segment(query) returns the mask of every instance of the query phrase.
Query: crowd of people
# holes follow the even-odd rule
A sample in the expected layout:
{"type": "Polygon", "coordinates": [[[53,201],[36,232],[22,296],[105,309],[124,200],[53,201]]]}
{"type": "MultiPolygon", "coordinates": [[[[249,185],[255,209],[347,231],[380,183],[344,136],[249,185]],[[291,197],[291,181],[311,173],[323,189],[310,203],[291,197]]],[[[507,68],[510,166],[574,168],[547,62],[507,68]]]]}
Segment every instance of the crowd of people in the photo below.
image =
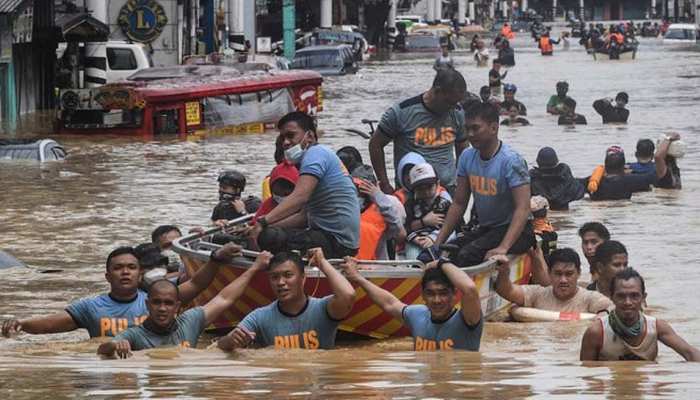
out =
{"type": "MultiPolygon", "coordinates": [[[[556,311],[600,314],[583,336],[581,360],[656,359],[658,340],[672,348],[687,360],[700,361],[700,352],[674,333],[669,324],[644,313],[646,297],[644,278],[628,265],[627,249],[599,222],[586,223],[578,232],[592,278],[585,288],[580,286],[581,262],[575,249],[556,247],[556,232],[547,219],[547,209],[565,210],[588,191],[592,199],[629,198],[629,192],[657,187],[680,189],[677,151],[678,133],[665,136],[656,144],[645,138],[637,144],[637,163],[628,165],[618,145],[607,149],[604,165],[585,179],[576,179],[550,146],[539,150],[536,167],[530,169],[519,152],[498,137],[503,112],[512,120],[528,114],[525,105],[515,99],[516,86],[503,84],[504,101],[491,100],[504,74],[489,74],[488,98],[468,93],[465,78],[453,68],[439,68],[429,90],[395,104],[385,111],[368,145],[370,164],[366,164],[357,148],[347,146],[336,151],[320,143],[315,118],[297,110],[279,119],[274,166],[264,183],[263,200],[244,195],[247,180],[241,171],[224,171],[218,179],[220,201],[213,210],[211,224],[222,227],[247,214],[255,215],[236,237],[219,239],[225,244],[212,252],[206,265],[190,277],[172,251],[172,242],[182,235],[178,227],[167,225],[156,228],[149,244],[117,248],[107,256],[105,277],[111,288],[107,294],[79,300],[55,315],[2,322],[3,336],[19,331],[37,334],[86,329],[91,337],[112,337],[98,347],[99,355],[126,357],[133,351],[167,345],[194,347],[204,329],[240,297],[257,272],[266,271],[276,301],[249,313],[229,334],[217,340],[217,347],[226,351],[251,346],[285,348],[332,349],[339,324],[351,312],[359,286],[382,311],[409,327],[417,351],[461,349],[479,351],[484,321],[478,288],[463,268],[487,261],[498,264],[497,293],[517,306],[556,311]],[[357,261],[400,258],[419,261],[425,268],[421,282],[423,305],[408,305],[364,277],[357,261]],[[219,268],[241,254],[245,247],[259,252],[252,266],[206,304],[178,314],[180,309],[211,284],[219,268]],[[332,295],[317,299],[304,293],[305,265],[301,255],[324,274],[332,295]],[[534,260],[531,284],[519,286],[510,281],[510,256],[527,253],[534,260]],[[389,177],[384,148],[392,143],[395,178],[389,177]],[[327,259],[343,259],[338,271],[327,259]]],[[[546,106],[547,113],[577,119],[574,100],[568,97],[568,85],[561,81],[546,106]]],[[[604,99],[593,104],[607,122],[627,120],[627,93],[619,93],[615,105],[604,99]]]]}

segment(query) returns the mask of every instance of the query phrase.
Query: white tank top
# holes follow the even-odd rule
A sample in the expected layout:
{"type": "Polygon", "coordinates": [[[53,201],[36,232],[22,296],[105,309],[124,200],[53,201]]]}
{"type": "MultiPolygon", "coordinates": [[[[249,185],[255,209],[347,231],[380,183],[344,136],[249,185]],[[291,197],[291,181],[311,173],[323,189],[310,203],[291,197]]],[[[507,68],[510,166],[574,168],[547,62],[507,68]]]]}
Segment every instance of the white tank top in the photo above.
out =
{"type": "Polygon", "coordinates": [[[645,321],[645,327],[641,343],[637,346],[632,346],[620,337],[616,335],[609,323],[607,317],[600,318],[603,328],[603,344],[599,354],[599,360],[604,361],[637,360],[655,361],[658,353],[658,339],[656,323],[656,318],[644,315],[645,321]]]}

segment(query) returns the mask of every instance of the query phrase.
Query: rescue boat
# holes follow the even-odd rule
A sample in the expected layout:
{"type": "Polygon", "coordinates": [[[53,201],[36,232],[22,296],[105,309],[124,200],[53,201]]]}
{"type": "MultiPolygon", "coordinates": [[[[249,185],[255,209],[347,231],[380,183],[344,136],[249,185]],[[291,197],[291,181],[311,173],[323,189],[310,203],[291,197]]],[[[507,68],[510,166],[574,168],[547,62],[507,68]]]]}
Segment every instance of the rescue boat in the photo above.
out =
{"type": "MultiPolygon", "coordinates": [[[[406,304],[422,304],[421,291],[422,263],[417,260],[401,260],[369,261],[359,260],[362,275],[377,285],[389,291],[406,304]]],[[[369,299],[364,290],[358,288],[356,301],[350,314],[339,326],[340,330],[374,338],[401,337],[410,335],[410,331],[398,321],[385,313],[369,299]]],[[[240,320],[253,310],[271,303],[275,298],[265,272],[258,272],[243,295],[236,303],[212,324],[211,329],[223,329],[235,327],[240,320]]],[[[221,246],[208,241],[213,234],[221,232],[223,228],[215,228],[204,232],[188,235],[173,242],[173,248],[180,256],[190,276],[205,265],[212,251],[221,246]]],[[[463,268],[473,279],[479,290],[483,315],[487,319],[508,307],[510,303],[499,296],[495,291],[497,271],[495,262],[485,262],[479,265],[463,268]]],[[[235,259],[229,264],[221,268],[211,285],[192,301],[191,306],[202,306],[215,297],[217,293],[251,266],[258,252],[244,250],[242,256],[235,259]]],[[[305,271],[306,276],[305,291],[308,296],[323,297],[331,294],[330,288],[324,275],[316,267],[307,267],[305,271]]],[[[511,266],[511,282],[525,285],[529,280],[531,272],[531,259],[526,255],[515,256],[511,266]]],[[[244,223],[250,217],[243,217],[231,222],[230,226],[244,223]]],[[[336,266],[342,260],[328,260],[336,266]]]]}

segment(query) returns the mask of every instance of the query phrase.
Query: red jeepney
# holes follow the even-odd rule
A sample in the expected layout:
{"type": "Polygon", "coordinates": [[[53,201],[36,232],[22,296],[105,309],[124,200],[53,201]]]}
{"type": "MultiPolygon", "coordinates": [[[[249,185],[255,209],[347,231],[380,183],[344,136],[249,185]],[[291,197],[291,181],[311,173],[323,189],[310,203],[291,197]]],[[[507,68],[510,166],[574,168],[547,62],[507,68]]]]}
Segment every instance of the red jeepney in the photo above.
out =
{"type": "Polygon", "coordinates": [[[88,89],[66,89],[61,91],[56,125],[59,133],[138,135],[145,137],[166,134],[178,135],[183,138],[189,135],[213,135],[262,132],[272,127],[281,116],[294,110],[300,110],[313,115],[322,110],[321,76],[317,72],[301,70],[247,70],[224,65],[184,65],[180,66],[151,68],[138,72],[125,81],[88,89]]]}

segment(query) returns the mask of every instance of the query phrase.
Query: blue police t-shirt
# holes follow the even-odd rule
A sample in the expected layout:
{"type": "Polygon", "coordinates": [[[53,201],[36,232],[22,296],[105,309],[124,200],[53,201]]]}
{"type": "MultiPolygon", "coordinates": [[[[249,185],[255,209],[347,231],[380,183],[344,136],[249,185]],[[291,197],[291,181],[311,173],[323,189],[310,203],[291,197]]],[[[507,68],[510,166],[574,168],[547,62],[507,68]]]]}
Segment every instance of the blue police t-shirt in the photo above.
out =
{"type": "Polygon", "coordinates": [[[512,218],[515,205],[511,190],[530,183],[530,179],[527,164],[521,156],[506,144],[501,142],[500,148],[490,160],[482,160],[478,150],[471,148],[465,150],[460,157],[457,170],[457,175],[468,179],[471,192],[474,198],[474,205],[478,217],[479,225],[485,227],[497,227],[509,224],[512,218]]]}
{"type": "Polygon", "coordinates": [[[112,337],[129,328],[140,325],[148,316],[148,311],[146,305],[147,294],[139,290],[135,299],[126,303],[112,298],[108,293],[93,297],[81,299],[69,305],[66,310],[73,319],[79,328],[83,328],[88,330],[90,337],[103,337],[107,336],[112,337]]]}
{"type": "Polygon", "coordinates": [[[336,154],[328,147],[321,145],[315,145],[307,148],[300,165],[300,175],[308,174],[318,179],[317,185],[312,193],[306,208],[310,227],[329,233],[343,246],[350,249],[359,249],[360,211],[357,191],[349,174],[336,154]]]}
{"type": "Polygon", "coordinates": [[[462,350],[475,351],[479,350],[483,327],[483,316],[476,325],[471,326],[466,323],[460,310],[455,309],[450,317],[445,322],[432,322],[430,310],[424,305],[411,305],[404,307],[402,314],[404,322],[411,330],[414,341],[414,351],[462,350]]]}
{"type": "Polygon", "coordinates": [[[186,311],[176,318],[174,328],[169,334],[159,334],[148,329],[143,325],[132,327],[116,336],[112,341],[122,340],[126,340],[130,342],[131,350],[135,351],[166,346],[196,347],[199,337],[206,327],[205,313],[202,307],[197,307],[186,311]]]}
{"type": "Polygon", "coordinates": [[[656,171],[655,162],[651,162],[643,163],[635,162],[629,164],[629,167],[632,171],[632,173],[639,174],[648,174],[655,173],[656,171]]]}
{"type": "Polygon", "coordinates": [[[255,343],[262,347],[273,346],[277,349],[303,348],[308,349],[330,349],[334,347],[337,329],[340,322],[331,318],[327,310],[327,306],[332,296],[321,298],[307,297],[307,304],[298,315],[292,316],[281,311],[276,301],[264,307],[258,308],[247,315],[238,325],[256,334],[255,343]]]}

